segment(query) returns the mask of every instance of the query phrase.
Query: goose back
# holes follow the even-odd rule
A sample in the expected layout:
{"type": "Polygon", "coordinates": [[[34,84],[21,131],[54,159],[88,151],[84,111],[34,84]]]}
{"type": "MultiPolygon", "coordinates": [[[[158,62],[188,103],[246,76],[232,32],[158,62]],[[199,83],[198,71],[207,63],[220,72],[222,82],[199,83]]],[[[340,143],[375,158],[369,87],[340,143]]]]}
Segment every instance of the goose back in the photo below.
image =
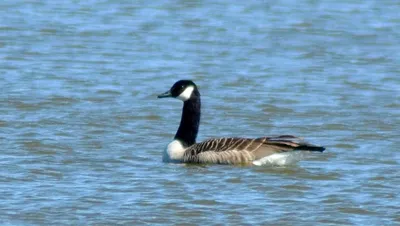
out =
{"type": "Polygon", "coordinates": [[[284,136],[268,137],[262,137],[253,139],[249,138],[220,138],[210,139],[200,143],[197,143],[187,148],[183,156],[183,162],[200,163],[234,164],[247,164],[273,154],[291,151],[318,151],[322,152],[325,148],[307,143],[301,138],[289,135],[282,135],[284,136]]]}

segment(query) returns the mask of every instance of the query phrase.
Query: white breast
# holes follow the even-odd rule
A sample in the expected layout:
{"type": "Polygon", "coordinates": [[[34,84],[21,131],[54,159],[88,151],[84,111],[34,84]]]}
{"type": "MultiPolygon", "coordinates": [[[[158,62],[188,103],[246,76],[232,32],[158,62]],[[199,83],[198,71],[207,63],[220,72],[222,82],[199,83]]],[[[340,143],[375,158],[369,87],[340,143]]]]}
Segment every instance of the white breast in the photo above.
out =
{"type": "Polygon", "coordinates": [[[180,141],[176,140],[174,140],[168,145],[164,152],[163,157],[163,161],[166,162],[178,162],[182,161],[183,155],[186,149],[185,149],[180,141]]]}

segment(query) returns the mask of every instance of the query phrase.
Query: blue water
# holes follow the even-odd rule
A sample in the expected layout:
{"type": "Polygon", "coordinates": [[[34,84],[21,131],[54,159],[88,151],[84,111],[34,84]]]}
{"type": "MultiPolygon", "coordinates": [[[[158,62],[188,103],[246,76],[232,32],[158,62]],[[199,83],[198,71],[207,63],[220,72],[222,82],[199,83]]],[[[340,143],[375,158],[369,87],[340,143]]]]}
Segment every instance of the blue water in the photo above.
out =
{"type": "Polygon", "coordinates": [[[183,224],[214,225],[399,225],[400,157],[398,153],[400,114],[400,16],[400,3],[395,1],[281,1],[277,2],[245,1],[155,1],[18,1],[2,0],[0,4],[0,160],[0,223],[6,225],[169,225],[183,224]],[[202,95],[202,119],[198,142],[211,137],[232,136],[254,137],[283,134],[297,135],[328,148],[323,154],[312,154],[296,165],[281,167],[204,166],[161,163],[162,151],[173,137],[179,123],[182,104],[176,100],[158,100],[155,95],[166,91],[177,79],[194,79],[202,95]]]}

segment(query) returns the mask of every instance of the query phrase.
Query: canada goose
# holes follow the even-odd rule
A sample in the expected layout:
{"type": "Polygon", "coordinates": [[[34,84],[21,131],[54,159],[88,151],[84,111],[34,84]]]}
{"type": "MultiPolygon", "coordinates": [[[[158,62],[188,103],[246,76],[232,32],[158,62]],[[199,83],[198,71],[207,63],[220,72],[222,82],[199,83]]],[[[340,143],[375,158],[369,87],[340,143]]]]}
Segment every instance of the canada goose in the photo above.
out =
{"type": "Polygon", "coordinates": [[[184,102],[180,124],[173,141],[167,147],[163,155],[163,161],[168,162],[195,163],[234,164],[252,164],[256,165],[271,164],[283,165],[289,162],[300,160],[295,156],[303,151],[314,151],[323,152],[325,148],[304,142],[301,138],[289,135],[271,137],[249,138],[216,138],[210,139],[196,144],[196,138],[198,133],[201,113],[201,103],[199,90],[194,82],[190,80],[179,80],[168,91],[162,94],[158,95],[158,98],[163,98],[170,97],[179,99],[184,102]]]}

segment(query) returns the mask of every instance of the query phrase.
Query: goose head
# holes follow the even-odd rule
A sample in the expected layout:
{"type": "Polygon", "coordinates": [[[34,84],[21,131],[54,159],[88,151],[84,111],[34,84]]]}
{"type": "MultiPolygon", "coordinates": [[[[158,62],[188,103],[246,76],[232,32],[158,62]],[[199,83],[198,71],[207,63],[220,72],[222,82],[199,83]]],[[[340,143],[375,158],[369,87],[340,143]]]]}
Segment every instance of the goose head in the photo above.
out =
{"type": "Polygon", "coordinates": [[[170,97],[179,99],[185,102],[186,101],[188,100],[196,97],[195,93],[199,93],[193,91],[197,91],[197,87],[195,83],[193,81],[189,80],[179,80],[167,91],[166,92],[159,95],[158,94],[158,98],[165,98],[170,97]]]}

